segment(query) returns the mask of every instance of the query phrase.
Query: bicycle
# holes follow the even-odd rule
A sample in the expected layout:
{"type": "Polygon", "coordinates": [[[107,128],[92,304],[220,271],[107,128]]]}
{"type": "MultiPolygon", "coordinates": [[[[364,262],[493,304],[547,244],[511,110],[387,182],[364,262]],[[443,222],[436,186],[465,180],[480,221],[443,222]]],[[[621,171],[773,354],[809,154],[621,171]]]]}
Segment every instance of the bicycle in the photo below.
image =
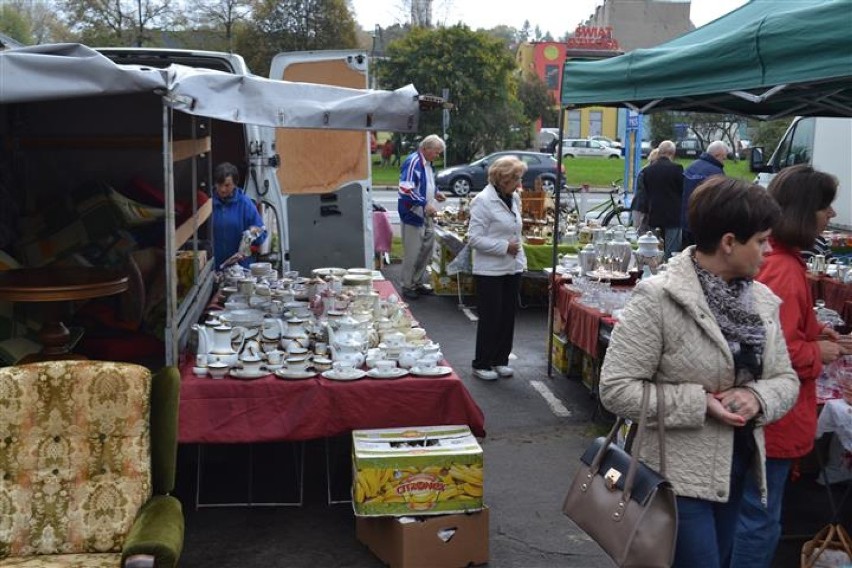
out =
{"type": "Polygon", "coordinates": [[[571,202],[560,203],[560,209],[561,217],[565,219],[585,220],[590,219],[599,221],[600,225],[606,227],[612,224],[621,224],[628,225],[632,224],[632,217],[631,210],[623,204],[626,193],[620,183],[623,180],[619,179],[611,182],[611,188],[607,193],[608,200],[588,209],[582,216],[576,194],[588,193],[584,188],[566,188],[566,193],[571,196],[571,202]]]}

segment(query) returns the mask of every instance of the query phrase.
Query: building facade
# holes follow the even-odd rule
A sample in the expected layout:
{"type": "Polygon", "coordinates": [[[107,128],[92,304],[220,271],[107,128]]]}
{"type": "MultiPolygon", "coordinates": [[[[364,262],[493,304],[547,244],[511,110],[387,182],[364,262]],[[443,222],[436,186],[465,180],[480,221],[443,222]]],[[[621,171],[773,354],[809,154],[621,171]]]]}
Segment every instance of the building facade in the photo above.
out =
{"type": "MultiPolygon", "coordinates": [[[[521,73],[533,73],[543,80],[556,101],[560,101],[561,77],[564,61],[571,59],[583,59],[592,60],[610,57],[639,48],[654,46],[694,29],[689,17],[691,5],[689,0],[604,0],[590,17],[578,27],[567,42],[535,42],[522,44],[516,53],[521,73]]],[[[580,109],[572,109],[566,113],[564,129],[567,138],[580,138],[601,135],[616,139],[624,139],[626,110],[603,107],[587,107],[580,109]]]]}

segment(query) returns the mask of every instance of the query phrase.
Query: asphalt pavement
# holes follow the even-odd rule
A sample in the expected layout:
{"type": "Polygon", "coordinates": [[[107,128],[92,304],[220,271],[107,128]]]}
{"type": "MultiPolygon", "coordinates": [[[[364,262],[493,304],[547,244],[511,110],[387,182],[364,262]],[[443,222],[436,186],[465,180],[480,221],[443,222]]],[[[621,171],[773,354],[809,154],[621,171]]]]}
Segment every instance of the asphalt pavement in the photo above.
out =
{"type": "MultiPolygon", "coordinates": [[[[561,504],[579,462],[578,458],[593,438],[605,432],[609,424],[596,413],[596,403],[578,378],[546,375],[547,308],[540,305],[519,310],[514,341],[514,377],[486,383],[472,377],[470,365],[474,348],[475,324],[459,306],[456,297],[430,296],[410,302],[410,308],[460,376],[485,415],[487,435],[482,441],[485,469],[484,501],[490,508],[490,563],[493,568],[599,568],[613,565],[599,547],[561,513],[561,504]]],[[[213,565],[225,568],[322,567],[378,568],[383,565],[355,536],[354,517],[350,503],[328,504],[330,490],[331,500],[346,500],[351,481],[350,446],[346,436],[329,440],[316,440],[304,444],[272,444],[203,447],[204,475],[201,485],[202,501],[246,501],[250,482],[254,502],[298,500],[296,477],[298,458],[304,452],[305,482],[302,506],[193,508],[200,481],[196,477],[198,445],[180,446],[177,495],[186,507],[186,537],[181,566],[194,567],[213,565]],[[247,481],[247,470],[252,470],[252,482],[247,481]]],[[[829,519],[825,490],[808,479],[805,471],[802,482],[795,484],[785,500],[785,534],[797,535],[783,539],[773,568],[796,568],[802,543],[829,519]]],[[[389,265],[384,274],[397,285],[399,265],[389,265]]]]}
{"type": "MultiPolygon", "coordinates": [[[[590,422],[595,404],[580,381],[547,377],[545,353],[547,328],[546,307],[529,308],[519,311],[514,348],[516,377],[487,383],[472,377],[470,365],[476,324],[459,308],[456,297],[431,296],[410,302],[411,311],[438,343],[485,414],[487,435],[481,442],[484,452],[485,473],[484,500],[490,508],[490,563],[494,567],[552,568],[557,566],[591,568],[611,565],[597,545],[561,514],[561,504],[583,449],[606,426],[590,422]]],[[[186,508],[187,528],[182,566],[261,567],[377,567],[383,565],[355,538],[354,517],[350,504],[327,504],[323,441],[314,441],[305,446],[306,478],[304,504],[300,507],[210,508],[194,511],[196,446],[180,446],[178,492],[186,508]]],[[[220,499],[240,499],[247,485],[243,475],[246,460],[252,461],[257,472],[273,479],[272,490],[295,486],[290,476],[293,453],[300,451],[297,445],[282,444],[255,446],[252,456],[244,446],[205,448],[205,480],[218,475],[226,481],[220,499]]],[[[333,498],[344,498],[351,478],[346,439],[331,440],[333,498]]],[[[385,274],[393,281],[400,265],[390,265],[385,274]]],[[[255,492],[269,491],[269,482],[257,481],[255,492]]],[[[216,499],[208,494],[203,500],[216,499]]]]}

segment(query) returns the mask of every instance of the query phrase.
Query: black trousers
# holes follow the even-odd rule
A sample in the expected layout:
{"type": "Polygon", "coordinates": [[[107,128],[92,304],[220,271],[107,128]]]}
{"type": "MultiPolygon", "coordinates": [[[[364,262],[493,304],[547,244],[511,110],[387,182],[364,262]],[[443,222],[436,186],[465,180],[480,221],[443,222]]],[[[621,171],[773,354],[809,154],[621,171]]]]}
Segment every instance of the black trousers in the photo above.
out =
{"type": "Polygon", "coordinates": [[[504,366],[508,364],[508,358],[512,350],[515,315],[517,307],[519,286],[521,273],[501,276],[475,276],[477,307],[479,319],[477,329],[475,358],[472,365],[476,369],[488,369],[494,366],[504,366]]]}

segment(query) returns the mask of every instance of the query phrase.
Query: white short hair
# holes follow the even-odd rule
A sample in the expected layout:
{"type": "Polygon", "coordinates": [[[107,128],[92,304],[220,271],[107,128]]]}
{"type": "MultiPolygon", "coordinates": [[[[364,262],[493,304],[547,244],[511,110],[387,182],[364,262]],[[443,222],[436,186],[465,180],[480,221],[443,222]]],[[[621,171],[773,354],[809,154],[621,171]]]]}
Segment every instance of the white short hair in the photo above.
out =
{"type": "Polygon", "coordinates": [[[676,148],[674,142],[667,140],[663,140],[657,148],[660,156],[665,156],[669,157],[674,156],[676,152],[676,148]]]}
{"type": "Polygon", "coordinates": [[[730,151],[726,143],[719,140],[717,140],[710,143],[707,148],[706,152],[714,157],[718,155],[726,156],[730,151]]]}
{"type": "Polygon", "coordinates": [[[422,150],[428,148],[439,148],[442,153],[445,149],[445,143],[443,139],[439,136],[435,134],[430,134],[421,140],[418,147],[422,150]]]}

